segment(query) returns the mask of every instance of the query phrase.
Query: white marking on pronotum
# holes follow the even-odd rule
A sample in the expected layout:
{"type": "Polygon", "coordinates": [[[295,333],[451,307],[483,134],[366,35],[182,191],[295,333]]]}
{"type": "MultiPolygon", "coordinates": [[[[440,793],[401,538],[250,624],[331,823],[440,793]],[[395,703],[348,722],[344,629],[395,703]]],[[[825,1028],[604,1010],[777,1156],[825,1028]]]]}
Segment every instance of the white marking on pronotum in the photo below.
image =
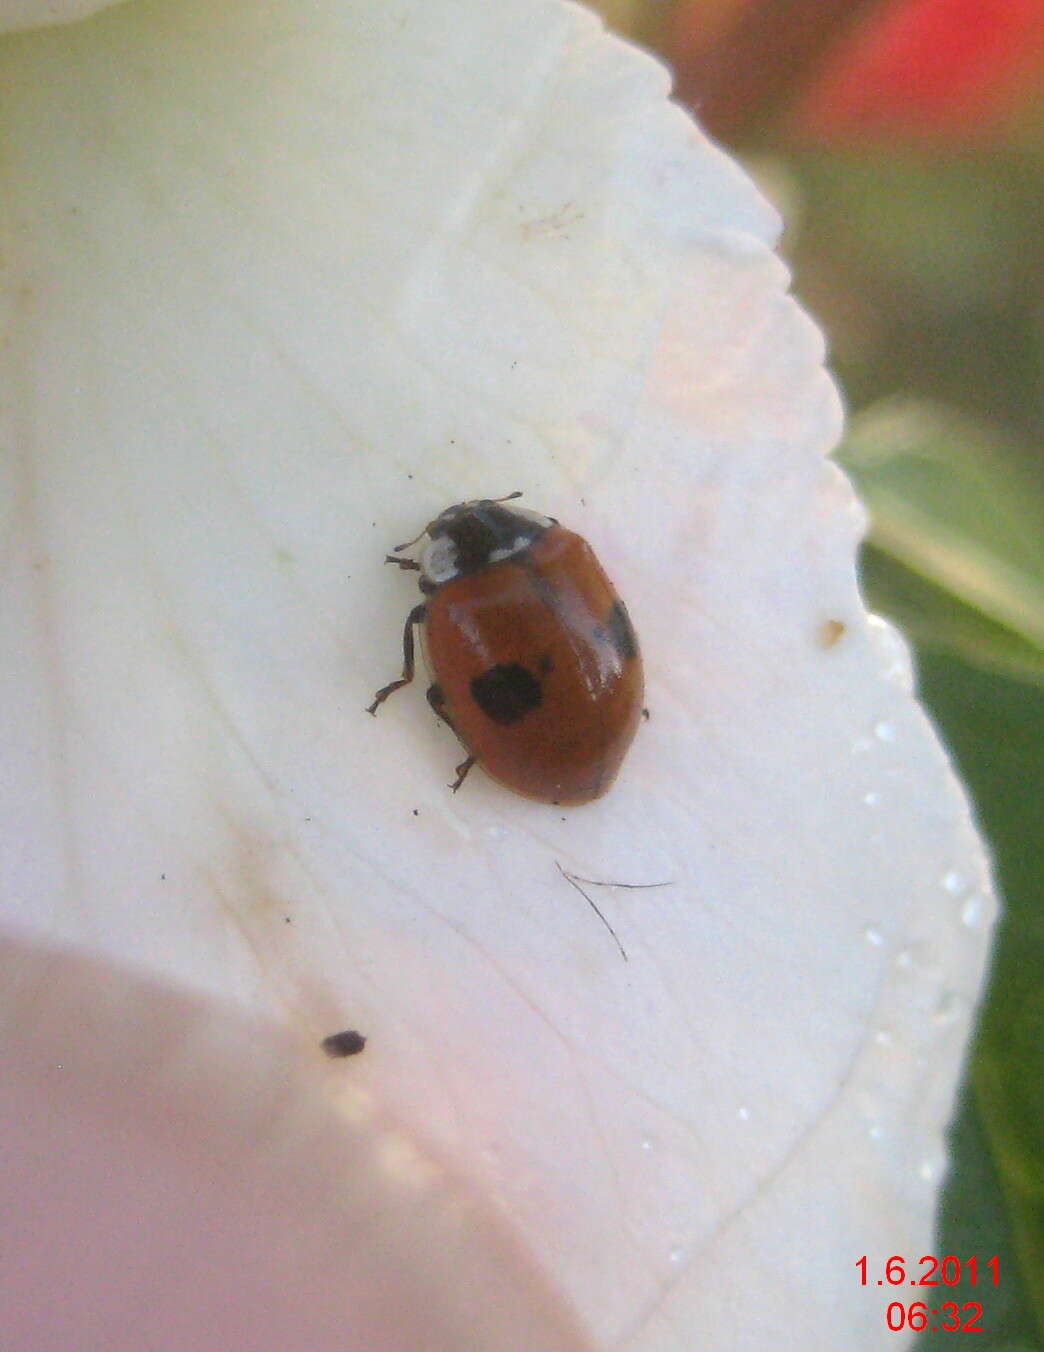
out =
{"type": "Polygon", "coordinates": [[[457,549],[452,539],[447,536],[440,536],[430,541],[423,551],[421,559],[421,567],[424,574],[432,583],[441,584],[457,576],[459,570],[457,563],[457,549]]]}
{"type": "Polygon", "coordinates": [[[511,545],[491,551],[489,555],[489,563],[495,563],[514,556],[528,548],[533,542],[533,536],[517,536],[511,545]]]}

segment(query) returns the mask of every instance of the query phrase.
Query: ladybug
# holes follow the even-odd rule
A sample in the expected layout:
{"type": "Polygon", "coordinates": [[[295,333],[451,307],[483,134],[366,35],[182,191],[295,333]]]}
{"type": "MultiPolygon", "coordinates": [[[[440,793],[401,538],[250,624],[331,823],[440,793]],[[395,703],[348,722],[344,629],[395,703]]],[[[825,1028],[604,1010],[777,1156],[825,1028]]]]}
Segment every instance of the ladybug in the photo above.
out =
{"type": "Polygon", "coordinates": [[[390,694],[414,679],[414,626],[423,625],[424,652],[432,680],[426,696],[435,714],[452,729],[468,753],[451,788],[456,792],[475,762],[501,784],[529,798],[556,804],[581,804],[602,796],[612,785],[642,715],[643,671],[636,638],[626,609],[587,542],[552,519],[506,504],[521,495],[514,493],[505,498],[475,500],[451,506],[431,521],[421,535],[386,556],[386,562],[420,573],[419,586],[426,599],[409,612],[404,631],[402,676],[379,690],[367,711],[373,714],[390,694]],[[426,536],[418,561],[398,556],[426,536]]]}

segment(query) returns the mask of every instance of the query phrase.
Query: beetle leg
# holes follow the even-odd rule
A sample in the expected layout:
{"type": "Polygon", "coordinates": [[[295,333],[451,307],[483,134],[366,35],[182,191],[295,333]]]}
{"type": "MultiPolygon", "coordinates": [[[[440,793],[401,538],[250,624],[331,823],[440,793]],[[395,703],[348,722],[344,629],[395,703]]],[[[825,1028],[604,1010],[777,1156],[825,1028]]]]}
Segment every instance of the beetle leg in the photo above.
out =
{"type": "Polygon", "coordinates": [[[419,562],[410,559],[402,558],[390,554],[385,556],[384,562],[397,565],[400,569],[416,571],[420,571],[421,566],[419,562]]]}
{"type": "MultiPolygon", "coordinates": [[[[428,701],[436,716],[442,721],[456,734],[456,729],[445,709],[445,699],[442,689],[437,683],[432,683],[426,692],[428,701]]],[[[460,787],[469,771],[476,761],[476,756],[469,755],[465,760],[455,767],[457,778],[450,787],[455,794],[460,787]]]]}
{"type": "Polygon", "coordinates": [[[446,724],[451,730],[455,732],[454,726],[449,716],[445,710],[445,698],[441,687],[437,684],[431,684],[426,693],[426,697],[437,718],[446,724]]]}
{"type": "Polygon", "coordinates": [[[403,646],[404,658],[401,678],[390,683],[379,690],[367,711],[374,716],[378,707],[392,692],[413,681],[415,663],[413,627],[424,620],[426,612],[426,603],[421,602],[409,613],[404,627],[403,646]]]}
{"type": "Polygon", "coordinates": [[[457,778],[450,787],[455,794],[458,791],[476,760],[475,756],[469,755],[465,760],[455,767],[457,778]]]}

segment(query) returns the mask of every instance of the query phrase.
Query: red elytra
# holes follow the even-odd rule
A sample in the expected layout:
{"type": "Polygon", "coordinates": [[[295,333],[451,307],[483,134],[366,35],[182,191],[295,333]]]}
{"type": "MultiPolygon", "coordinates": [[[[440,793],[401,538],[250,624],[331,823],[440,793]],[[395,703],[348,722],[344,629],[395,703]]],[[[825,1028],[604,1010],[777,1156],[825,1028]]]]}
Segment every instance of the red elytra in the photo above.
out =
{"type": "Polygon", "coordinates": [[[612,786],[642,714],[643,672],[637,642],[626,609],[587,542],[552,519],[506,505],[506,499],[469,501],[449,508],[427,525],[420,562],[389,555],[388,561],[421,573],[420,586],[427,599],[411,611],[405,627],[403,676],[380,690],[369,708],[370,713],[414,675],[413,627],[423,625],[425,655],[433,683],[427,693],[432,708],[453,730],[469,754],[457,770],[456,791],[475,762],[499,783],[527,797],[560,805],[582,804],[602,796],[612,786]]]}

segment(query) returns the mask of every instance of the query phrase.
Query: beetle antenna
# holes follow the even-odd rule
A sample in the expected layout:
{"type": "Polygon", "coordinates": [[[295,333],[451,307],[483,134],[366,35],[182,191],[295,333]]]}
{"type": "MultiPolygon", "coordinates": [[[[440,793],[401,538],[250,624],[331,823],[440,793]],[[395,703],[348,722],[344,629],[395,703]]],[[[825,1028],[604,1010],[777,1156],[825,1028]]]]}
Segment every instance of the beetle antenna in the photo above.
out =
{"type": "Polygon", "coordinates": [[[427,532],[427,526],[420,533],[411,540],[393,547],[393,552],[397,553],[409,548],[416,544],[427,532]]]}
{"type": "MultiPolygon", "coordinates": [[[[428,528],[426,526],[413,540],[397,545],[393,547],[393,552],[397,553],[409,548],[416,544],[427,532],[428,528]]],[[[522,490],[516,490],[500,498],[487,500],[493,503],[500,503],[516,499],[524,495],[522,490]]]]}

